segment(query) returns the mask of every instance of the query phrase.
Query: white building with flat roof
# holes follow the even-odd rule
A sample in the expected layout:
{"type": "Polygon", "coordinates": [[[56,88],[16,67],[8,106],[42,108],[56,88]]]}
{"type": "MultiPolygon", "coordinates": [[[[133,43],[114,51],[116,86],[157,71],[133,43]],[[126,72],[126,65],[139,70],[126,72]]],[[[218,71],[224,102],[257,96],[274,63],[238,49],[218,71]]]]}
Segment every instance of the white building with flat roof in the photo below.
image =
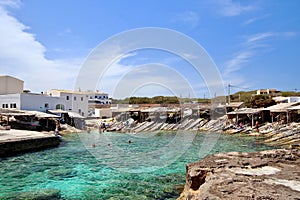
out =
{"type": "Polygon", "coordinates": [[[277,91],[276,89],[259,89],[261,90],[257,90],[257,95],[266,95],[279,93],[281,91],[277,91]]]}
{"type": "Polygon", "coordinates": [[[32,110],[45,112],[48,110],[52,110],[59,109],[72,112],[77,113],[85,117],[89,116],[89,105],[103,105],[110,105],[111,101],[108,97],[108,93],[96,92],[87,92],[64,90],[53,89],[45,93],[38,94],[30,93],[23,93],[24,85],[24,81],[18,79],[11,76],[0,76],[0,108],[14,108],[22,110],[32,110]]]}
{"type": "Polygon", "coordinates": [[[54,109],[58,109],[65,105],[65,100],[59,97],[53,97],[46,95],[42,94],[26,93],[19,93],[17,94],[4,94],[0,95],[0,108],[14,108],[22,110],[28,110],[45,112],[48,110],[54,109]]]}
{"type": "Polygon", "coordinates": [[[88,115],[88,105],[89,105],[88,101],[89,99],[89,95],[85,92],[74,91],[66,90],[61,90],[53,89],[49,91],[48,90],[47,94],[52,97],[59,97],[63,99],[64,99],[65,103],[63,108],[60,108],[60,109],[77,113],[81,115],[82,116],[87,117],[88,115]]]}
{"type": "Polygon", "coordinates": [[[273,100],[277,103],[289,103],[300,102],[300,97],[294,96],[289,97],[285,97],[279,96],[281,97],[274,97],[273,100]]]}
{"type": "Polygon", "coordinates": [[[0,76],[0,95],[3,94],[13,94],[22,93],[24,88],[24,81],[14,77],[6,75],[2,76],[0,76]]]}
{"type": "Polygon", "coordinates": [[[100,105],[107,104],[111,104],[111,99],[110,101],[108,93],[96,92],[87,92],[86,94],[90,95],[89,96],[89,104],[92,105],[90,104],[100,105]]]}

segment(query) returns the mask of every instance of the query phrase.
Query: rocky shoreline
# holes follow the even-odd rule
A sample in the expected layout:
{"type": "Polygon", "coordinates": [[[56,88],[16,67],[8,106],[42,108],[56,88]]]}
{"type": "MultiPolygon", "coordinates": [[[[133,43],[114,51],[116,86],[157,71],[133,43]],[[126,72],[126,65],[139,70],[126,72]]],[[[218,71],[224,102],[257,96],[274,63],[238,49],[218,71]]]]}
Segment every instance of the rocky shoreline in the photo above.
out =
{"type": "Polygon", "coordinates": [[[300,195],[300,150],[296,149],[291,150],[281,149],[250,153],[237,153],[237,152],[218,154],[208,156],[201,160],[187,165],[186,168],[186,183],[183,191],[177,200],[216,199],[289,199],[299,199],[300,195]]]}
{"type": "MultiPolygon", "coordinates": [[[[273,146],[279,148],[300,148],[300,123],[295,123],[295,122],[287,124],[271,123],[267,123],[263,124],[257,129],[253,127],[249,127],[245,126],[243,129],[239,129],[236,125],[229,123],[227,116],[224,116],[214,120],[210,120],[198,118],[187,118],[178,123],[168,123],[157,121],[158,122],[151,121],[147,121],[140,123],[131,122],[123,121],[115,121],[110,123],[106,129],[108,131],[114,131],[134,134],[138,132],[165,131],[179,131],[177,130],[194,131],[217,132],[221,132],[225,134],[239,134],[247,136],[253,136],[257,138],[257,143],[261,143],[269,146],[273,146]]],[[[98,120],[87,120],[86,124],[88,129],[99,129],[101,122],[98,120]]]]}

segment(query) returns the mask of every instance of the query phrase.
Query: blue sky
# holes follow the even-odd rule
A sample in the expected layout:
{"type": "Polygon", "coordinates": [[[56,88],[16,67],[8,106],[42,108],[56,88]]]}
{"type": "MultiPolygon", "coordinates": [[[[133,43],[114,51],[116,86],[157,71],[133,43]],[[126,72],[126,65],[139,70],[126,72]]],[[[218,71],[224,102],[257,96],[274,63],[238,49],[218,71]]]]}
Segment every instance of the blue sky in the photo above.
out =
{"type": "MultiPolygon", "coordinates": [[[[119,0],[103,1],[91,0],[87,1],[79,0],[28,0],[20,1],[0,0],[0,74],[6,74],[16,76],[25,81],[25,88],[35,92],[45,91],[52,88],[73,89],[78,74],[86,58],[95,47],[105,40],[118,33],[132,29],[147,27],[158,27],[170,29],[183,33],[201,45],[211,57],[219,70],[226,90],[227,83],[246,89],[275,88],[279,90],[289,90],[300,89],[300,85],[298,81],[300,58],[299,54],[300,44],[300,1],[296,0],[283,1],[275,0],[242,1],[220,0],[200,0],[174,1],[169,0],[161,1],[155,0],[149,1],[119,0]]],[[[140,79],[145,78],[136,71],[131,71],[137,67],[150,63],[159,63],[173,69],[188,81],[193,91],[182,89],[179,93],[183,96],[190,96],[192,92],[194,96],[201,97],[210,95],[200,75],[195,73],[189,63],[178,57],[167,52],[152,50],[141,50],[124,55],[112,64],[107,75],[99,81],[98,89],[116,97],[114,89],[120,79],[130,71],[136,73],[136,77],[140,79]]],[[[131,95],[153,96],[158,95],[172,95],[169,89],[154,83],[153,87],[149,86],[138,88],[131,95]]],[[[170,79],[174,88],[185,85],[170,79]]],[[[150,75],[154,77],[163,76],[159,73],[150,75]]],[[[242,89],[232,88],[232,93],[242,89]]]]}

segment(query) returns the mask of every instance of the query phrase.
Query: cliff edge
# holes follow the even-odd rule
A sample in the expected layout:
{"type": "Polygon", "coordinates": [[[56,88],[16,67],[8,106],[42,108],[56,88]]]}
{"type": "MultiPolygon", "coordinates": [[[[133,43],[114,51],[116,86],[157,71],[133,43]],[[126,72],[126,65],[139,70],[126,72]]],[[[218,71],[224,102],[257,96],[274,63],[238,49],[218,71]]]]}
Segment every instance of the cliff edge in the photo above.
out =
{"type": "Polygon", "coordinates": [[[294,149],[290,150],[280,149],[272,150],[250,153],[239,153],[235,152],[229,153],[217,154],[205,157],[204,159],[186,166],[186,183],[183,191],[178,199],[178,200],[219,199],[261,199],[270,199],[300,199],[300,150],[294,149]]]}

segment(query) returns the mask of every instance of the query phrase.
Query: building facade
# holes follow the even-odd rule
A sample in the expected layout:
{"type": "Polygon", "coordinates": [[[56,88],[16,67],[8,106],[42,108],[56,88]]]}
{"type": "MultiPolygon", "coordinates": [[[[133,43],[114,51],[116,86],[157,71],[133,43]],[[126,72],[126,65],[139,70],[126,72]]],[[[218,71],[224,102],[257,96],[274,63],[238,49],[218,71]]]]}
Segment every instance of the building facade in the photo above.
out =
{"type": "Polygon", "coordinates": [[[65,103],[64,99],[63,99],[59,97],[53,97],[46,95],[41,94],[25,93],[20,93],[18,94],[6,94],[0,95],[0,107],[3,108],[14,108],[22,110],[28,110],[46,112],[47,110],[58,109],[60,105],[64,105],[65,103]]]}
{"type": "Polygon", "coordinates": [[[266,95],[279,93],[281,91],[277,91],[276,89],[259,89],[261,90],[257,90],[257,95],[266,95]]]}
{"type": "Polygon", "coordinates": [[[89,103],[90,105],[94,104],[96,105],[111,104],[111,100],[109,98],[107,93],[95,92],[87,92],[87,93],[89,96],[89,103]]]}
{"type": "Polygon", "coordinates": [[[64,90],[60,90],[54,89],[49,91],[45,93],[38,94],[30,93],[24,93],[24,81],[10,76],[0,76],[0,108],[13,108],[23,110],[32,110],[45,112],[48,110],[52,110],[59,109],[72,112],[77,113],[84,117],[88,117],[91,107],[94,108],[98,105],[103,106],[110,106],[111,102],[109,98],[107,93],[98,92],[87,92],[64,90]]]}
{"type": "Polygon", "coordinates": [[[300,102],[300,97],[295,96],[289,97],[283,97],[279,96],[281,97],[274,97],[273,100],[275,100],[276,103],[289,103],[300,102]]]}
{"type": "Polygon", "coordinates": [[[0,95],[3,94],[13,94],[22,93],[23,91],[24,85],[24,81],[17,78],[5,75],[6,76],[0,76],[0,95]]]}
{"type": "Polygon", "coordinates": [[[58,90],[55,89],[48,91],[47,94],[52,97],[59,97],[63,99],[64,99],[65,102],[60,109],[77,113],[81,115],[82,116],[87,117],[88,115],[88,105],[89,95],[85,92],[81,92],[65,90],[58,90]]]}
{"type": "Polygon", "coordinates": [[[13,108],[20,109],[21,105],[21,99],[20,95],[22,94],[1,94],[0,97],[0,104],[1,108],[13,108]]]}

